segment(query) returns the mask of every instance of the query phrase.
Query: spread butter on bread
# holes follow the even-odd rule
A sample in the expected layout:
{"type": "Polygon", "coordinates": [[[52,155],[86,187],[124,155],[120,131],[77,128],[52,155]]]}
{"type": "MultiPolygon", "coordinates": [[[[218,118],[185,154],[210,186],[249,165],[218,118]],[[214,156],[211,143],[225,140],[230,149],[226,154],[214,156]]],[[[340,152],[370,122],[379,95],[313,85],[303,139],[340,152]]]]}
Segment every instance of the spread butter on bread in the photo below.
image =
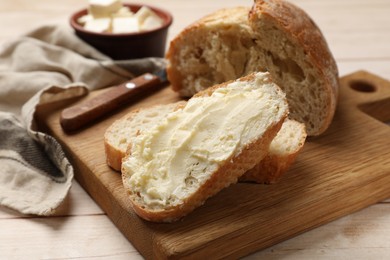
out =
{"type": "Polygon", "coordinates": [[[121,118],[117,120],[106,129],[104,136],[104,143],[106,162],[110,167],[117,171],[121,170],[122,159],[124,158],[129,147],[133,142],[137,135],[146,130],[154,126],[166,117],[169,113],[173,112],[181,106],[185,104],[185,101],[179,101],[179,102],[160,105],[132,110],[121,118]]]}
{"type": "MultiPolygon", "coordinates": [[[[167,117],[168,114],[173,112],[180,107],[185,105],[185,101],[181,101],[162,105],[157,105],[133,110],[114,122],[106,131],[104,137],[105,154],[107,164],[116,171],[120,171],[122,159],[125,157],[127,151],[134,141],[137,135],[146,130],[156,125],[167,117]]],[[[253,168],[240,177],[238,181],[245,182],[255,182],[261,184],[269,184],[278,182],[281,178],[289,169],[291,165],[295,162],[296,158],[303,147],[306,139],[306,133],[304,124],[298,122],[290,119],[286,119],[278,133],[271,143],[266,157],[262,160],[253,168]]]]}
{"type": "Polygon", "coordinates": [[[220,10],[201,19],[186,28],[171,41],[166,57],[168,61],[167,73],[173,89],[183,96],[190,96],[212,85],[238,78],[256,71],[267,71],[271,73],[273,79],[286,93],[290,109],[290,117],[305,124],[309,136],[321,135],[329,126],[333,118],[336,107],[339,86],[337,65],[321,31],[305,11],[290,3],[282,0],[255,0],[252,8],[240,7],[220,10]]]}
{"type": "Polygon", "coordinates": [[[251,169],[265,157],[268,151],[270,143],[277,134],[288,114],[288,107],[284,92],[271,80],[268,73],[254,73],[237,80],[223,83],[200,92],[191,98],[184,106],[169,114],[158,124],[142,132],[136,137],[122,163],[122,177],[124,186],[127,191],[134,210],[139,216],[147,220],[157,222],[171,222],[179,219],[201,205],[210,197],[214,195],[224,188],[236,182],[247,171],[251,169]]]}

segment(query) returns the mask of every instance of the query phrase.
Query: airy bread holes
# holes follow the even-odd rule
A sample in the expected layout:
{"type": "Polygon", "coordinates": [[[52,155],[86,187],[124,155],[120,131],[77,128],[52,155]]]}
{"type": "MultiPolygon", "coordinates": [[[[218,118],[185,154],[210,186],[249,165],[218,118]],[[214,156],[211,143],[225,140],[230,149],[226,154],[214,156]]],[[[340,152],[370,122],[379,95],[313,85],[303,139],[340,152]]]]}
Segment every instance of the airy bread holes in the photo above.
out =
{"type": "Polygon", "coordinates": [[[272,59],[272,63],[279,69],[278,73],[281,77],[283,73],[287,73],[291,75],[292,79],[296,81],[296,82],[300,82],[304,80],[305,78],[304,72],[300,66],[293,60],[289,58],[285,59],[282,59],[274,55],[273,54],[272,52],[268,51],[267,53],[272,59]]]}
{"type": "Polygon", "coordinates": [[[201,59],[203,54],[203,49],[199,47],[195,49],[194,53],[194,57],[198,59],[201,59]]]}
{"type": "Polygon", "coordinates": [[[197,183],[198,181],[197,179],[191,176],[189,176],[185,179],[185,183],[187,187],[188,186],[190,187],[197,183]]]}

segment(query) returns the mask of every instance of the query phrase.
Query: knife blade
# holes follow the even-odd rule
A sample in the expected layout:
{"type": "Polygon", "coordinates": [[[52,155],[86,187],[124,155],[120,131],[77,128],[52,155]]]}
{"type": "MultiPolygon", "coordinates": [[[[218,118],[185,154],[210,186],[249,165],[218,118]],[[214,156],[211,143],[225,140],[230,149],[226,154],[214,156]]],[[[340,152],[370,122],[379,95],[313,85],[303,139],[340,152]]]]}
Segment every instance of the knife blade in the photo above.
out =
{"type": "Polygon", "coordinates": [[[140,94],[148,93],[157,87],[162,85],[167,82],[167,79],[165,70],[161,70],[155,74],[150,73],[146,73],[131,80],[125,82],[119,85],[113,86],[103,93],[80,103],[65,109],[61,112],[60,119],[60,124],[64,131],[67,132],[76,131],[118,108],[129,102],[132,98],[140,94]]]}

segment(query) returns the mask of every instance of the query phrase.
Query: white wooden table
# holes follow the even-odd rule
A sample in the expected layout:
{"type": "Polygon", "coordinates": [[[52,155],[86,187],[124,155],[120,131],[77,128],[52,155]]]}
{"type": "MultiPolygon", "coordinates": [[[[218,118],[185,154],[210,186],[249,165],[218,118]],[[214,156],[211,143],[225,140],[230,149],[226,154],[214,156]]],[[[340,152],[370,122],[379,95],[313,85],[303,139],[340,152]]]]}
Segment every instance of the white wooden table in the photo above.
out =
{"type": "MultiPolygon", "coordinates": [[[[0,207],[0,259],[138,259],[142,258],[104,213],[78,184],[74,182],[67,200],[54,217],[35,217],[25,216],[0,207]]],[[[291,0],[310,14],[322,30],[338,63],[341,76],[357,70],[364,69],[390,80],[390,0],[384,0],[291,0]]],[[[276,259],[384,259],[390,258],[390,199],[342,218],[267,249],[250,255],[247,259],[271,258],[276,259]]],[[[54,23],[67,24],[70,13],[86,6],[87,0],[68,0],[64,1],[38,0],[33,1],[25,0],[0,0],[0,43],[16,37],[31,29],[43,24],[54,23]]],[[[155,0],[141,1],[162,7],[171,11],[174,17],[174,22],[169,32],[170,40],[188,24],[206,14],[223,7],[243,5],[248,6],[252,5],[252,0],[200,0],[194,1],[172,0],[159,1],[155,0]]]]}

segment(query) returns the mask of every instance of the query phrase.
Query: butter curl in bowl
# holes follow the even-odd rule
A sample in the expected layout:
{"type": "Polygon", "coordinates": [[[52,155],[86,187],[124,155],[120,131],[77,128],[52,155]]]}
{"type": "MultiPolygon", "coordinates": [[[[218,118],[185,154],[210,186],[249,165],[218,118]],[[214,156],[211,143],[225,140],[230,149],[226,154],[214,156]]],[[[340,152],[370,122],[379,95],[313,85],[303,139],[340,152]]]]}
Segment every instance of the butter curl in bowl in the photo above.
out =
{"type": "Polygon", "coordinates": [[[147,5],[124,3],[118,0],[90,0],[88,7],[73,14],[70,19],[70,23],[77,36],[104,54],[115,60],[134,59],[148,57],[163,57],[165,53],[166,39],[169,26],[172,24],[173,17],[169,12],[157,7],[147,5]]]}

